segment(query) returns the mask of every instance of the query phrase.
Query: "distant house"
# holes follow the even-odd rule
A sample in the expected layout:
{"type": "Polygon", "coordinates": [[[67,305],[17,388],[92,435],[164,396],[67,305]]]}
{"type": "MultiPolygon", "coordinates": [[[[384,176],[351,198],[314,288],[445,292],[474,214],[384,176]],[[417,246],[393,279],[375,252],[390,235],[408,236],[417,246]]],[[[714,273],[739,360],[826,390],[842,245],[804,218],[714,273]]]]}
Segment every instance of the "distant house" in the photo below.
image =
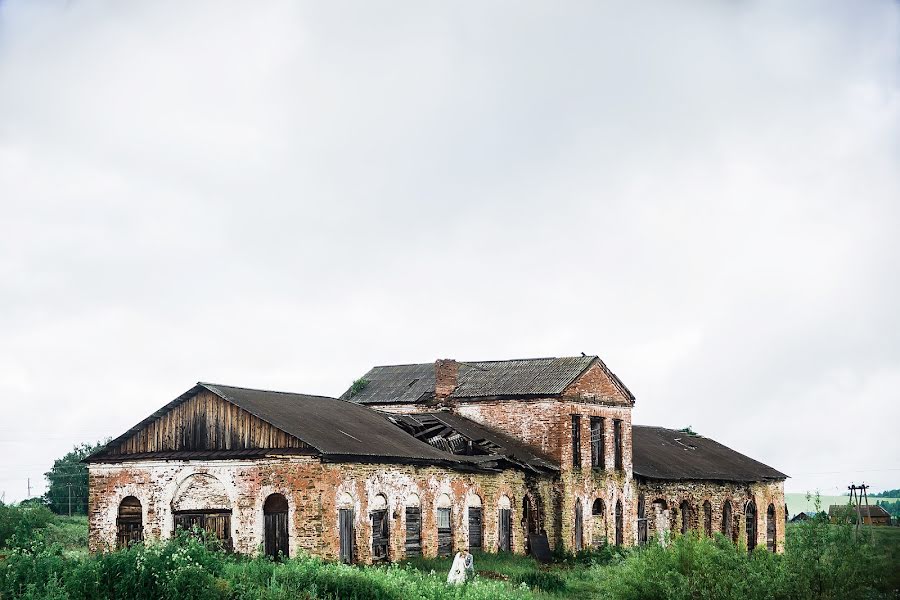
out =
{"type": "MultiPolygon", "coordinates": [[[[883,507],[876,505],[864,505],[859,507],[859,512],[863,520],[863,524],[872,525],[883,525],[887,526],[891,525],[891,519],[890,515],[883,507]]],[[[848,504],[846,505],[831,505],[829,509],[829,517],[832,522],[848,522],[855,523],[857,518],[857,508],[848,504]]]]}
{"type": "Polygon", "coordinates": [[[815,514],[809,514],[805,512],[800,512],[792,518],[790,520],[791,523],[796,523],[810,520],[814,518],[815,514]]]}

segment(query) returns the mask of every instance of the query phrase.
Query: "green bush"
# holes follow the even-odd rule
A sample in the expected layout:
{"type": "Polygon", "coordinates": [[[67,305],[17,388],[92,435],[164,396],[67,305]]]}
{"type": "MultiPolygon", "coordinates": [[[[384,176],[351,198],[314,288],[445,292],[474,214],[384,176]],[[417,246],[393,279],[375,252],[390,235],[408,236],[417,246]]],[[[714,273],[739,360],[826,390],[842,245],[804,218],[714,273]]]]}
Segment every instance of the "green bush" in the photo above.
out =
{"type": "Polygon", "coordinates": [[[23,505],[8,505],[0,502],[0,548],[15,547],[26,545],[32,540],[40,536],[42,531],[52,523],[55,517],[51,511],[43,505],[31,503],[23,505]]]}

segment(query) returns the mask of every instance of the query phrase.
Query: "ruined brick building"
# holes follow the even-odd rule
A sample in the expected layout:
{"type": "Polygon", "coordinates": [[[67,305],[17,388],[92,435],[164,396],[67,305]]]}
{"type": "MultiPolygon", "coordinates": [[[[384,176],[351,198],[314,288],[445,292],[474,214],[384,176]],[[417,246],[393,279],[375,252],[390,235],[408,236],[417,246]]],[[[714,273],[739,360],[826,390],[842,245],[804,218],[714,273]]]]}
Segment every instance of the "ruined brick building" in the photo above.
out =
{"type": "Polygon", "coordinates": [[[545,536],[550,546],[572,550],[603,543],[632,545],[694,529],[708,536],[718,530],[738,542],[781,551],[784,539],[784,474],[702,436],[683,431],[632,425],[633,395],[597,356],[480,362],[440,360],[435,363],[374,367],[338,399],[199,383],[89,457],[90,548],[94,551],[118,547],[136,540],[169,538],[180,527],[200,526],[215,534],[236,551],[293,554],[303,550],[328,558],[365,562],[400,559],[406,556],[448,554],[460,548],[525,552],[545,536]]]}

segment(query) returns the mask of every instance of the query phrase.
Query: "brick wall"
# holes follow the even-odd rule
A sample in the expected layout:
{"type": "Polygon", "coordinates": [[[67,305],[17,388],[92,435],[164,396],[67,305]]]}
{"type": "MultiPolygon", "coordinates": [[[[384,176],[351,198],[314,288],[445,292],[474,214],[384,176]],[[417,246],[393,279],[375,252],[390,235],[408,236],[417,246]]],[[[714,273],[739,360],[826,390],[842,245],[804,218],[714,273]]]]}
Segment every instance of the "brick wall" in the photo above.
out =
{"type": "MultiPolygon", "coordinates": [[[[395,560],[404,556],[406,499],[413,493],[421,499],[423,555],[432,556],[437,552],[436,499],[446,493],[451,499],[454,548],[468,546],[468,498],[478,494],[483,508],[483,548],[496,552],[498,540],[498,504],[502,495],[508,496],[512,510],[514,552],[524,552],[525,535],[522,523],[522,501],[525,494],[539,495],[545,505],[550,505],[554,491],[551,482],[528,480],[521,471],[509,470],[496,474],[466,474],[435,467],[323,463],[311,456],[247,461],[148,461],[90,465],[89,546],[93,552],[115,547],[117,509],[123,498],[134,495],[141,501],[146,539],[168,539],[173,531],[173,505],[188,497],[193,505],[206,493],[217,508],[224,502],[232,509],[232,538],[236,552],[255,553],[263,542],[263,503],[271,493],[281,493],[288,499],[291,555],[303,550],[333,560],[339,556],[338,501],[346,492],[353,499],[357,555],[363,563],[371,559],[371,529],[368,504],[380,493],[387,498],[390,523],[390,559],[395,560]]],[[[557,525],[548,517],[545,527],[551,539],[558,538],[557,525]]]]}
{"type": "Polygon", "coordinates": [[[687,501],[690,507],[689,520],[690,529],[703,532],[704,502],[709,500],[712,511],[712,529],[714,533],[723,531],[723,513],[726,500],[732,504],[732,529],[737,540],[746,546],[747,540],[746,532],[745,507],[751,498],[755,501],[757,513],[757,544],[766,547],[767,510],[770,504],[775,508],[776,542],[777,552],[784,551],[785,528],[785,506],[783,482],[758,483],[736,483],[712,481],[658,481],[640,479],[637,485],[637,492],[645,495],[649,536],[663,539],[667,531],[671,535],[680,534],[682,522],[682,502],[687,501]],[[665,503],[664,511],[654,511],[654,503],[660,500],[665,503]]]}

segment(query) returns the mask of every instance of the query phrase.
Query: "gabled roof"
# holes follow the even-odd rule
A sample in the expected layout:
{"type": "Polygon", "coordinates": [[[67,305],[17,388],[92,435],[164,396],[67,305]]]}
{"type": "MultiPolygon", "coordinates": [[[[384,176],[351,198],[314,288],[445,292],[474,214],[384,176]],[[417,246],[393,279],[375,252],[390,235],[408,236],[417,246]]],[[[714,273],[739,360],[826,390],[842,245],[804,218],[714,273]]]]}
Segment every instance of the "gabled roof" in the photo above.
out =
{"type": "MultiPolygon", "coordinates": [[[[859,505],[860,514],[864,517],[886,517],[890,518],[890,513],[880,505],[859,505]]],[[[841,515],[846,514],[852,517],[856,515],[857,507],[849,504],[851,498],[847,497],[848,504],[836,505],[829,506],[829,516],[841,515]]]]}
{"type": "Polygon", "coordinates": [[[381,459],[433,463],[449,463],[464,466],[465,461],[400,432],[383,414],[353,403],[327,397],[253,389],[198,382],[198,384],[106,446],[88,457],[87,461],[105,460],[110,456],[106,449],[113,447],[177,405],[205,389],[307,444],[325,459],[337,459],[352,457],[358,459],[381,459]]]}
{"type": "Polygon", "coordinates": [[[667,480],[710,480],[748,482],[779,480],[785,479],[787,475],[731,449],[709,438],[676,430],[657,427],[633,425],[633,472],[636,477],[667,480]]]}
{"type": "MultiPolygon", "coordinates": [[[[449,397],[461,399],[504,397],[557,397],[596,361],[626,398],[633,400],[634,396],[597,356],[574,357],[523,359],[492,361],[459,362],[457,385],[449,397]]],[[[435,370],[433,362],[420,364],[379,366],[373,368],[361,378],[366,383],[364,388],[354,393],[348,390],[340,397],[361,404],[417,403],[432,400],[435,390],[435,370]]]]}

